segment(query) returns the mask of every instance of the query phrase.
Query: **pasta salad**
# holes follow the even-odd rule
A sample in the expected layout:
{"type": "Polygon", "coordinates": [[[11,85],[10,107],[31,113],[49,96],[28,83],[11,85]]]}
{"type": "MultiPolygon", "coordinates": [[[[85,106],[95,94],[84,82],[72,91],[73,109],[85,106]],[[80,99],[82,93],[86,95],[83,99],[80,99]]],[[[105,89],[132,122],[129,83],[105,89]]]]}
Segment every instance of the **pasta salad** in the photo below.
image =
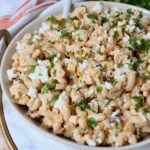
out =
{"type": "Polygon", "coordinates": [[[50,17],[42,23],[40,28],[33,33],[26,33],[23,38],[16,43],[16,51],[12,57],[13,62],[11,68],[7,70],[8,79],[12,82],[10,89],[12,101],[17,104],[27,106],[27,113],[31,118],[40,120],[43,126],[51,130],[56,134],[62,135],[80,144],[86,144],[92,146],[112,146],[117,147],[130,144],[134,144],[146,138],[150,132],[150,41],[150,20],[146,17],[140,11],[128,9],[124,12],[116,8],[112,8],[96,3],[95,7],[89,8],[82,6],[74,9],[66,20],[62,19],[62,15],[58,14],[50,17]]]}

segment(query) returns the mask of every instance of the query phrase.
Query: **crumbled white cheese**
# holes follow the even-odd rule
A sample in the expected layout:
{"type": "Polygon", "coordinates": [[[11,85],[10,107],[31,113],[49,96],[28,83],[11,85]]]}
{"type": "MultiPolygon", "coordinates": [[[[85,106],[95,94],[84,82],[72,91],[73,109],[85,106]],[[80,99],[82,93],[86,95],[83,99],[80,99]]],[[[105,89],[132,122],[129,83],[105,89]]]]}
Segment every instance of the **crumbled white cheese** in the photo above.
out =
{"type": "Polygon", "coordinates": [[[44,83],[48,81],[48,69],[43,65],[38,65],[40,66],[36,66],[35,71],[35,72],[30,74],[29,76],[31,79],[32,80],[39,80],[37,79],[41,80],[42,83],[44,83]]]}
{"type": "Polygon", "coordinates": [[[116,111],[112,113],[111,117],[113,118],[117,116],[119,112],[119,110],[116,110],[116,111]]]}
{"type": "Polygon", "coordinates": [[[132,33],[135,29],[135,25],[127,25],[125,30],[131,32],[132,33]]]}
{"type": "Polygon", "coordinates": [[[134,31],[135,27],[135,25],[133,25],[129,27],[129,31],[132,32],[134,31]]]}
{"type": "Polygon", "coordinates": [[[139,112],[139,116],[145,123],[147,120],[148,119],[144,116],[143,112],[139,112]]]}
{"type": "Polygon", "coordinates": [[[113,41],[113,37],[111,36],[109,37],[108,38],[108,42],[112,43],[113,41]]]}
{"type": "Polygon", "coordinates": [[[32,87],[30,87],[28,93],[26,94],[32,98],[36,98],[37,94],[37,89],[36,89],[32,87]]]}
{"type": "Polygon", "coordinates": [[[130,19],[129,22],[130,25],[134,25],[135,23],[133,19],[130,19]]]}
{"type": "Polygon", "coordinates": [[[145,35],[145,39],[150,40],[150,33],[148,33],[145,35]]]}
{"type": "Polygon", "coordinates": [[[141,41],[139,40],[135,41],[137,42],[137,44],[141,45],[141,41]]]}
{"type": "Polygon", "coordinates": [[[95,141],[91,139],[92,140],[88,140],[87,143],[89,146],[96,146],[96,142],[95,141]]]}
{"type": "Polygon", "coordinates": [[[78,84],[74,84],[73,87],[73,88],[77,90],[79,88],[78,84]]]}
{"type": "Polygon", "coordinates": [[[68,98],[65,91],[63,91],[54,105],[55,110],[56,109],[60,109],[63,104],[68,98]]]}
{"type": "Polygon", "coordinates": [[[65,64],[69,64],[70,63],[70,59],[66,58],[64,60],[65,64]]]}
{"type": "Polygon", "coordinates": [[[41,39],[41,37],[39,35],[35,34],[34,36],[33,34],[32,41],[35,42],[36,42],[36,41],[41,39]]]}
{"type": "Polygon", "coordinates": [[[17,74],[15,74],[13,68],[7,70],[7,75],[9,80],[12,81],[12,79],[17,77],[17,74]]]}
{"type": "Polygon", "coordinates": [[[42,33],[50,29],[50,26],[48,24],[44,23],[42,23],[42,27],[39,28],[39,33],[42,33]]]}
{"type": "Polygon", "coordinates": [[[100,2],[97,2],[93,8],[92,9],[93,12],[100,13],[102,9],[100,2]]]}
{"type": "Polygon", "coordinates": [[[129,42],[130,37],[127,35],[124,37],[123,38],[123,42],[124,44],[128,44],[129,42]]]}
{"type": "Polygon", "coordinates": [[[135,29],[136,33],[141,33],[142,30],[140,28],[136,27],[135,29]]]}
{"type": "Polygon", "coordinates": [[[117,68],[115,64],[114,80],[115,79],[118,81],[125,81],[125,73],[128,73],[129,72],[129,68],[127,64],[126,64],[121,68],[117,68]]]}
{"type": "Polygon", "coordinates": [[[85,92],[85,97],[87,98],[88,97],[92,97],[93,96],[95,92],[95,88],[91,87],[85,92]]]}
{"type": "Polygon", "coordinates": [[[112,84],[108,82],[105,82],[104,84],[105,88],[109,90],[113,88],[112,84]]]}
{"type": "Polygon", "coordinates": [[[81,62],[79,65],[80,68],[84,70],[85,69],[88,67],[88,61],[86,60],[84,60],[82,64],[81,62]]]}

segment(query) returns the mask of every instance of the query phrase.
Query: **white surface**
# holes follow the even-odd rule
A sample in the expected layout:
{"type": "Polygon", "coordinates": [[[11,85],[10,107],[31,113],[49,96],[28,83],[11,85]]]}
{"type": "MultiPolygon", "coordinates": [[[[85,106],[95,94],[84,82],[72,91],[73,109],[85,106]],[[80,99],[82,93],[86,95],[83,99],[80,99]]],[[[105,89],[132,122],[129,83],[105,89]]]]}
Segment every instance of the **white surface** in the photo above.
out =
{"type": "Polygon", "coordinates": [[[58,142],[51,139],[46,136],[41,135],[41,134],[34,130],[29,126],[26,126],[25,122],[19,117],[15,111],[12,111],[13,109],[9,103],[3,97],[3,102],[4,112],[6,120],[7,125],[13,140],[13,142],[14,140],[16,145],[19,150],[78,150],[76,149],[58,142]]]}

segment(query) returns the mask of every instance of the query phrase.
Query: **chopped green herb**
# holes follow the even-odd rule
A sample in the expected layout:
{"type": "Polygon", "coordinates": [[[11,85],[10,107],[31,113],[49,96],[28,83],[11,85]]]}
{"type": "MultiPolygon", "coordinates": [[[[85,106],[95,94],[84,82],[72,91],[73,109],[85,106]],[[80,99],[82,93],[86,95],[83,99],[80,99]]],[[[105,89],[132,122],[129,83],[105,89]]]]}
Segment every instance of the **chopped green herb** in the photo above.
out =
{"type": "Polygon", "coordinates": [[[103,84],[104,79],[102,75],[101,74],[98,78],[101,84],[102,82],[103,84]]]}
{"type": "Polygon", "coordinates": [[[78,20],[77,16],[68,16],[68,19],[69,21],[78,20]]]}
{"type": "Polygon", "coordinates": [[[111,79],[108,80],[109,83],[113,85],[114,85],[118,82],[117,81],[111,78],[111,79]]]}
{"type": "Polygon", "coordinates": [[[145,39],[141,39],[140,42],[142,44],[138,44],[136,40],[132,38],[131,39],[130,37],[129,42],[132,47],[134,51],[138,51],[144,53],[142,54],[147,54],[150,48],[150,41],[146,41],[145,39]]]}
{"type": "Polygon", "coordinates": [[[139,28],[140,29],[142,29],[143,28],[140,22],[140,20],[141,19],[137,18],[135,20],[135,26],[139,28]]]}
{"type": "Polygon", "coordinates": [[[71,33],[64,29],[65,30],[61,30],[61,33],[60,38],[62,39],[68,37],[72,36],[71,35],[71,33]]]}
{"type": "Polygon", "coordinates": [[[75,30],[79,30],[80,28],[80,26],[75,26],[75,28],[74,26],[75,30]]]}
{"type": "Polygon", "coordinates": [[[127,8],[127,13],[131,15],[132,13],[133,15],[132,9],[130,7],[128,10],[127,8]]]}
{"type": "Polygon", "coordinates": [[[96,89],[97,94],[98,93],[101,93],[103,89],[101,86],[98,86],[96,89]]]}
{"type": "Polygon", "coordinates": [[[106,64],[102,66],[101,64],[97,64],[96,67],[100,67],[100,70],[104,72],[108,71],[107,70],[107,65],[106,64]]]}
{"type": "Polygon", "coordinates": [[[134,70],[138,68],[140,62],[136,59],[137,60],[135,60],[131,63],[128,64],[129,68],[132,70],[134,70]]]}
{"type": "Polygon", "coordinates": [[[35,71],[36,66],[31,66],[30,69],[30,73],[34,73],[35,71]]]}
{"type": "Polygon", "coordinates": [[[15,100],[16,98],[15,94],[14,96],[13,94],[11,97],[12,100],[15,100]]]}
{"type": "Polygon", "coordinates": [[[87,123],[88,127],[92,128],[96,127],[97,123],[95,119],[93,118],[89,118],[87,121],[87,123]]]}
{"type": "Polygon", "coordinates": [[[114,122],[116,130],[117,129],[119,128],[119,124],[118,120],[115,120],[114,122]]]}
{"type": "Polygon", "coordinates": [[[114,40],[118,41],[119,36],[119,32],[117,31],[115,31],[113,37],[114,40]]]}
{"type": "Polygon", "coordinates": [[[47,83],[42,87],[41,91],[43,94],[48,93],[49,90],[54,90],[56,88],[56,84],[59,82],[56,80],[52,80],[51,83],[47,83]]]}
{"type": "Polygon", "coordinates": [[[141,78],[144,80],[149,80],[150,78],[150,73],[148,72],[144,73],[142,73],[141,78]]]}
{"type": "Polygon", "coordinates": [[[97,20],[97,15],[93,13],[89,13],[91,14],[87,14],[87,18],[94,20],[97,20]]]}
{"type": "Polygon", "coordinates": [[[106,63],[103,67],[102,65],[101,71],[106,72],[107,70],[107,66],[106,63]]]}
{"type": "Polygon", "coordinates": [[[53,75],[55,78],[57,70],[55,68],[53,71],[53,75]]]}
{"type": "Polygon", "coordinates": [[[150,49],[150,41],[145,41],[147,40],[143,39],[142,38],[140,48],[142,52],[142,53],[147,54],[150,49]]]}
{"type": "Polygon", "coordinates": [[[80,37],[79,35],[77,39],[79,42],[83,42],[83,41],[80,37]]]}
{"type": "Polygon", "coordinates": [[[48,20],[51,21],[52,24],[58,24],[59,23],[57,19],[53,16],[53,15],[49,17],[48,20]]]}
{"type": "Polygon", "coordinates": [[[144,116],[146,117],[147,115],[148,112],[149,114],[149,109],[148,108],[144,108],[143,111],[144,116]]]}
{"type": "Polygon", "coordinates": [[[104,17],[101,17],[101,23],[103,24],[109,21],[108,18],[104,17]]]}
{"type": "Polygon", "coordinates": [[[48,104],[53,104],[57,99],[58,101],[58,99],[60,95],[61,94],[56,94],[56,95],[52,97],[52,98],[47,100],[48,102],[48,104]]]}
{"type": "Polygon", "coordinates": [[[53,44],[56,43],[49,40],[48,41],[49,43],[53,44]]]}
{"type": "Polygon", "coordinates": [[[90,106],[86,100],[84,99],[83,99],[79,102],[79,106],[80,106],[82,110],[89,109],[90,107],[90,106]]]}
{"type": "Polygon", "coordinates": [[[111,28],[113,28],[117,27],[118,23],[116,20],[114,23],[113,21],[113,25],[112,23],[111,28]]]}
{"type": "Polygon", "coordinates": [[[48,93],[49,90],[51,86],[50,83],[47,83],[42,87],[41,91],[43,94],[48,93]]]}
{"type": "Polygon", "coordinates": [[[137,40],[135,40],[132,38],[129,39],[129,43],[132,47],[132,48],[136,50],[137,48],[138,50],[138,45],[136,41],[137,40]]]}
{"type": "Polygon", "coordinates": [[[112,101],[112,99],[108,99],[107,97],[107,101],[106,105],[109,105],[112,101]]]}
{"type": "Polygon", "coordinates": [[[54,54],[51,54],[53,55],[49,55],[47,58],[50,62],[52,69],[54,66],[54,58],[58,55],[54,54]]]}
{"type": "Polygon", "coordinates": [[[143,96],[139,96],[135,95],[136,96],[132,96],[132,98],[135,102],[135,110],[138,111],[142,106],[143,108],[144,103],[144,99],[143,96]]]}
{"type": "Polygon", "coordinates": [[[122,63],[118,63],[117,66],[119,68],[120,68],[124,65],[122,63]]]}

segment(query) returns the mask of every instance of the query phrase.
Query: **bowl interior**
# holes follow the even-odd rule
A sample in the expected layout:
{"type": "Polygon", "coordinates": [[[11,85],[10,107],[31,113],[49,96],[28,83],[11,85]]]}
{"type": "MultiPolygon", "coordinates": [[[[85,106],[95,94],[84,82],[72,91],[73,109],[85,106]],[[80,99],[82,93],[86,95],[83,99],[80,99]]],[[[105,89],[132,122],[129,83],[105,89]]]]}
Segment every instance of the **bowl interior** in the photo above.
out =
{"type": "MultiPolygon", "coordinates": [[[[20,40],[23,36],[25,33],[29,32],[33,33],[32,32],[40,27],[42,20],[43,22],[43,17],[39,18],[35,20],[29,24],[18,33],[13,39],[6,50],[6,51],[3,57],[1,67],[1,81],[2,89],[6,97],[6,100],[12,105],[12,109],[18,113],[19,113],[22,118],[25,118],[27,124],[34,128],[39,132],[40,132],[45,135],[48,136],[53,139],[66,144],[70,144],[72,146],[82,149],[92,150],[97,149],[105,149],[109,150],[109,149],[113,150],[118,149],[130,149],[140,147],[149,143],[150,143],[150,139],[148,139],[144,141],[142,141],[134,145],[125,146],[120,148],[115,148],[109,147],[111,148],[105,147],[91,147],[84,145],[80,145],[72,141],[60,136],[57,136],[51,132],[48,132],[45,128],[41,127],[39,122],[31,119],[26,114],[26,109],[11,102],[11,96],[10,98],[9,88],[11,84],[11,83],[8,79],[6,74],[6,70],[10,68],[12,63],[12,62],[11,58],[15,51],[16,43],[16,41],[20,40]]],[[[142,11],[144,15],[150,18],[150,12],[147,10],[133,6],[125,4],[116,3],[110,2],[102,2],[103,4],[108,6],[111,7],[116,7],[124,11],[125,10],[129,8],[136,9],[142,11]]],[[[86,5],[84,6],[90,7],[94,6],[96,2],[79,2],[81,3],[76,3],[75,2],[74,7],[79,7],[82,5],[86,5]]],[[[54,14],[61,13],[62,11],[63,6],[62,6],[58,8],[60,9],[56,9],[52,12],[49,14],[54,14]]]]}

